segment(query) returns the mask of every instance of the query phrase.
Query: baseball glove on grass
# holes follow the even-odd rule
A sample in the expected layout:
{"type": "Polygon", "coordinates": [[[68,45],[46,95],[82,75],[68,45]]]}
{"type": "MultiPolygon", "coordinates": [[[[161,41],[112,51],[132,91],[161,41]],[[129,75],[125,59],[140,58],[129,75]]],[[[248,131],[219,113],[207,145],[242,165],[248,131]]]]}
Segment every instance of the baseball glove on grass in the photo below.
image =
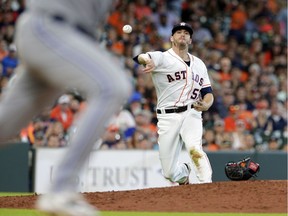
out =
{"type": "Polygon", "coordinates": [[[244,180],[248,180],[252,177],[255,177],[256,175],[260,170],[260,165],[257,163],[253,161],[252,161],[250,157],[249,157],[237,162],[228,162],[225,166],[225,173],[227,177],[231,180],[237,181],[244,180]]]}

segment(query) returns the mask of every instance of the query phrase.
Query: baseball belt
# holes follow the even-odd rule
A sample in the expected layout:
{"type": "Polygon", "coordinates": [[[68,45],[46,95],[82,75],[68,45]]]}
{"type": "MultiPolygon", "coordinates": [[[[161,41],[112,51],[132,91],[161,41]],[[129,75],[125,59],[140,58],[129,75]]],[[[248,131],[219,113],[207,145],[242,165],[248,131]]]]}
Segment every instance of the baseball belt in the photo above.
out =
{"type": "MultiPolygon", "coordinates": [[[[155,111],[159,114],[175,113],[180,113],[186,111],[188,109],[188,105],[184,106],[178,107],[168,109],[164,109],[160,110],[162,109],[158,109],[155,111]]],[[[192,103],[191,108],[192,109],[194,107],[192,103]]]]}

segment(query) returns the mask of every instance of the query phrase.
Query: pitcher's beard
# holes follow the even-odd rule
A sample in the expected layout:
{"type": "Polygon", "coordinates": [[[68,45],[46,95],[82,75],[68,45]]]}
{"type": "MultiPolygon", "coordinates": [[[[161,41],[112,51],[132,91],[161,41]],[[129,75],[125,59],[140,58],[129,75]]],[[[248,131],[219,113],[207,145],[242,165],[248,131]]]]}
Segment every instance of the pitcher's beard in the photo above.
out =
{"type": "Polygon", "coordinates": [[[187,44],[185,43],[174,43],[174,46],[178,48],[180,50],[185,50],[187,48],[187,44]]]}

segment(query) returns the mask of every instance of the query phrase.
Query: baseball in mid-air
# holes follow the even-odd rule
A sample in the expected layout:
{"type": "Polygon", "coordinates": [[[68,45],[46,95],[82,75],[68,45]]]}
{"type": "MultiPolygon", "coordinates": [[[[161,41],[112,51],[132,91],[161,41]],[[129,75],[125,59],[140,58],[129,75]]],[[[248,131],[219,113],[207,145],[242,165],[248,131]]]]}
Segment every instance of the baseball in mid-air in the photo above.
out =
{"type": "Polygon", "coordinates": [[[127,24],[128,25],[124,25],[122,31],[123,29],[123,32],[128,34],[132,32],[132,26],[127,24]]]}

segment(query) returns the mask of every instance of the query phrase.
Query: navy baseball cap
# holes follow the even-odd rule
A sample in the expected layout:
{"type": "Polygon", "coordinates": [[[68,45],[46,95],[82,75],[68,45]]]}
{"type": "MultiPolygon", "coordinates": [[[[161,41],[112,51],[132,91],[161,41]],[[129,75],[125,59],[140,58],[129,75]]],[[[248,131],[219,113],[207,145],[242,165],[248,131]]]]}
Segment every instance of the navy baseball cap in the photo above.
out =
{"type": "Polygon", "coordinates": [[[180,23],[179,23],[175,25],[174,26],[172,30],[172,35],[178,30],[183,29],[187,30],[189,33],[191,38],[193,34],[193,30],[192,28],[188,23],[182,22],[180,23]]]}

